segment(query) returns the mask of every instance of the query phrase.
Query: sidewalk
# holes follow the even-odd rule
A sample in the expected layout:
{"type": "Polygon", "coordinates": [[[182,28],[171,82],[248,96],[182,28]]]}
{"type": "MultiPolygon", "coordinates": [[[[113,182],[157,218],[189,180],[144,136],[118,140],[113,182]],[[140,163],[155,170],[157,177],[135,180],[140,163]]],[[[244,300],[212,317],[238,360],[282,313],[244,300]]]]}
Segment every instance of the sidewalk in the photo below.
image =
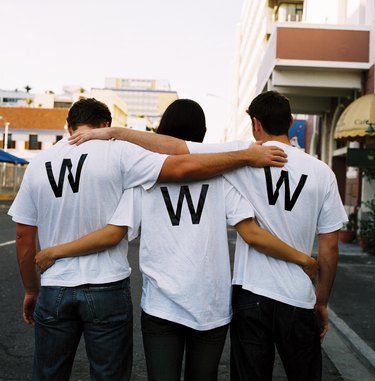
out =
{"type": "Polygon", "coordinates": [[[340,242],[339,246],[340,258],[336,277],[329,304],[329,310],[330,330],[323,345],[324,350],[345,381],[375,381],[375,375],[375,271],[375,257],[362,252],[361,248],[356,244],[344,244],[340,242]]]}

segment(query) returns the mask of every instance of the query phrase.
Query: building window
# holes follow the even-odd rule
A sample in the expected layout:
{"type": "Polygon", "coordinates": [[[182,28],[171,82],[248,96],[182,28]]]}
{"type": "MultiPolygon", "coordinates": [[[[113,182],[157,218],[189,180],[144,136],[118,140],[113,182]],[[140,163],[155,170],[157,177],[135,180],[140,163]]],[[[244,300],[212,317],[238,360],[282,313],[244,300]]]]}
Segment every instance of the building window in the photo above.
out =
{"type": "Polygon", "coordinates": [[[3,103],[16,103],[21,99],[14,98],[3,98],[3,103]]]}
{"type": "Polygon", "coordinates": [[[72,104],[72,102],[68,101],[55,101],[54,104],[54,108],[70,108],[72,104]]]}
{"type": "Polygon", "coordinates": [[[38,142],[38,135],[36,134],[30,134],[29,136],[29,140],[28,149],[31,150],[40,150],[41,148],[41,144],[42,143],[38,142]]]}
{"type": "MultiPolygon", "coordinates": [[[[8,149],[14,149],[15,147],[15,141],[13,141],[12,136],[12,134],[10,133],[8,133],[7,146],[8,149]]],[[[5,147],[5,135],[3,132],[2,145],[3,150],[5,147]]]]}
{"type": "Polygon", "coordinates": [[[303,2],[280,2],[278,6],[276,8],[276,21],[283,22],[297,21],[302,21],[303,9],[303,2]]]}

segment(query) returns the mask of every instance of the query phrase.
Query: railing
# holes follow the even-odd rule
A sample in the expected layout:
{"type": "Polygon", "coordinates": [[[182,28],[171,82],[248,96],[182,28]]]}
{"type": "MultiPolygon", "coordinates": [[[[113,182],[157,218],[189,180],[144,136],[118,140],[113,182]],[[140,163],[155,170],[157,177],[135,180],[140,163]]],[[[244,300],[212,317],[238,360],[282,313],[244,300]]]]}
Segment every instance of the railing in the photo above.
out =
{"type": "Polygon", "coordinates": [[[11,198],[15,196],[18,191],[23,178],[24,173],[26,169],[26,166],[17,165],[5,163],[0,163],[0,198],[11,198]]]}

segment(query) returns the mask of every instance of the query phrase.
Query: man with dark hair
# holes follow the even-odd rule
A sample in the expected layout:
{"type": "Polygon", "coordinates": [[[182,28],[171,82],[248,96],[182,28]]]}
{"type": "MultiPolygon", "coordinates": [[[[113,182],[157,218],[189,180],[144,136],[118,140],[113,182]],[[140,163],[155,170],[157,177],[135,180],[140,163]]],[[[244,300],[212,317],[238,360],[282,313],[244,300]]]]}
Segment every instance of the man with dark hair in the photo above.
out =
{"type": "MultiPolygon", "coordinates": [[[[239,236],[237,240],[233,279],[233,319],[231,325],[232,352],[231,357],[231,377],[233,381],[242,380],[272,381],[272,376],[276,345],[290,381],[321,380],[321,343],[328,329],[327,305],[337,266],[338,252],[338,231],[347,219],[338,191],[335,175],[326,164],[290,145],[288,131],[292,121],[291,109],[287,98],[277,92],[271,91],[260,94],[252,101],[248,109],[255,139],[265,142],[265,147],[276,146],[287,152],[288,161],[283,168],[272,167],[258,168],[246,167],[234,172],[224,174],[225,178],[251,202],[259,225],[301,252],[311,253],[316,233],[319,246],[318,251],[319,275],[315,290],[309,278],[294,264],[268,257],[249,246],[239,236]]],[[[156,151],[176,154],[190,152],[216,152],[226,150],[227,146],[188,143],[167,137],[150,137],[146,134],[108,129],[99,134],[78,135],[71,141],[80,143],[94,137],[107,138],[112,137],[121,138],[152,149],[156,151]]],[[[234,144],[244,147],[239,142],[229,145],[233,150],[234,144]]]]}
{"type": "MultiPolygon", "coordinates": [[[[20,189],[9,211],[16,224],[16,242],[19,267],[25,291],[23,313],[25,322],[35,325],[35,348],[33,380],[68,380],[80,338],[84,334],[92,378],[111,381],[130,379],[132,359],[132,309],[129,280],[130,270],[127,258],[127,241],[123,239],[119,245],[107,249],[103,243],[103,251],[80,257],[63,258],[39,277],[34,266],[37,238],[42,248],[70,241],[96,230],[109,223],[118,227],[119,234],[122,238],[126,232],[123,227],[132,225],[132,219],[114,213],[124,190],[140,185],[147,189],[151,188],[157,181],[196,180],[216,175],[227,170],[252,163],[255,154],[249,150],[230,154],[169,156],[152,153],[132,144],[113,141],[94,141],[79,147],[70,145],[65,138],[51,148],[38,155],[28,166],[20,189]]],[[[106,105],[94,99],[82,99],[75,103],[69,111],[67,121],[69,133],[106,127],[111,124],[111,115],[106,105]]],[[[280,153],[280,161],[285,160],[280,153]]]]}
{"type": "Polygon", "coordinates": [[[281,358],[289,380],[321,380],[321,344],[328,327],[327,305],[331,288],[335,277],[338,255],[338,232],[347,218],[338,191],[335,175],[326,164],[290,145],[288,131],[292,122],[291,110],[288,99],[277,92],[271,91],[260,94],[252,101],[248,109],[255,139],[280,147],[288,154],[288,163],[281,169],[275,168],[253,169],[249,171],[242,169],[226,177],[252,204],[261,227],[265,228],[293,247],[303,252],[311,252],[316,232],[319,243],[318,259],[319,273],[315,291],[312,283],[292,264],[266,257],[253,248],[237,241],[233,280],[233,297],[232,304],[234,312],[231,328],[231,368],[232,380],[271,380],[276,346],[281,358]]]}

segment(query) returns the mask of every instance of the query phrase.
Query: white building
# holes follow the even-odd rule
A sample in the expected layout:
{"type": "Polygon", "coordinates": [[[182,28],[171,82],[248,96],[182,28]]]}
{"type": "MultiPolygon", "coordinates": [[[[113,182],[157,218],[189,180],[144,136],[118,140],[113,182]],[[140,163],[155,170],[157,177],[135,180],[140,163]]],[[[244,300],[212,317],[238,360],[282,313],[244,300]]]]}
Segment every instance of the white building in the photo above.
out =
{"type": "MultiPolygon", "coordinates": [[[[276,89],[289,97],[294,113],[303,114],[319,115],[325,118],[325,113],[331,110],[332,101],[353,100],[363,92],[363,78],[368,77],[368,92],[374,92],[375,30],[375,6],[373,0],[316,0],[294,1],[262,0],[245,0],[240,23],[237,34],[237,53],[233,89],[233,111],[228,136],[229,140],[237,138],[251,138],[250,120],[245,112],[252,98],[264,90],[276,89]]],[[[323,159],[328,162],[333,150],[326,146],[323,153],[323,159]]]]}
{"type": "Polygon", "coordinates": [[[25,107],[29,106],[33,104],[34,96],[34,94],[28,93],[30,92],[15,90],[4,90],[0,89],[0,106],[13,107],[25,107]]]}
{"type": "MultiPolygon", "coordinates": [[[[250,118],[245,112],[253,98],[263,91],[274,90],[281,92],[289,98],[294,116],[304,115],[305,123],[306,151],[329,164],[335,173],[338,181],[341,196],[348,209],[356,210],[362,206],[362,201],[374,198],[375,189],[362,176],[362,171],[347,166],[348,148],[358,148],[358,153],[375,149],[375,135],[371,128],[375,126],[375,100],[373,114],[368,110],[361,115],[353,117],[353,112],[349,112],[349,107],[355,100],[363,105],[370,98],[375,99],[375,0],[245,0],[237,33],[237,46],[232,99],[232,114],[227,136],[228,140],[241,139],[248,139],[252,137],[250,118]],[[366,93],[374,95],[365,98],[366,93]],[[348,107],[348,113],[343,113],[348,107]]],[[[365,164],[375,169],[374,155],[368,155],[373,158],[365,164]]]]}

